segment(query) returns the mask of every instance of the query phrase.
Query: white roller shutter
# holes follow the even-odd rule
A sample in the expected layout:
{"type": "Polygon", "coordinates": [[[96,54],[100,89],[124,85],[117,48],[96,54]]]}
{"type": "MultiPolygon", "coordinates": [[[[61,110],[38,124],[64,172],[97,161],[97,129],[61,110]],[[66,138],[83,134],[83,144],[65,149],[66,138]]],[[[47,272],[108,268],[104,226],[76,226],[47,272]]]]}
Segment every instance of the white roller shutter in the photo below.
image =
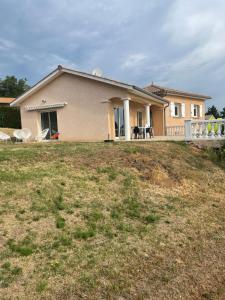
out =
{"type": "Polygon", "coordinates": [[[173,101],[172,103],[171,101],[170,106],[171,117],[174,117],[175,115],[175,106],[173,101]]]}
{"type": "Polygon", "coordinates": [[[181,116],[184,117],[185,117],[185,103],[182,103],[181,106],[181,116]]]}
{"type": "Polygon", "coordinates": [[[200,118],[204,117],[203,116],[203,107],[204,106],[200,105],[200,118]]]}
{"type": "Polygon", "coordinates": [[[191,117],[194,117],[194,104],[191,104],[191,117]]]}

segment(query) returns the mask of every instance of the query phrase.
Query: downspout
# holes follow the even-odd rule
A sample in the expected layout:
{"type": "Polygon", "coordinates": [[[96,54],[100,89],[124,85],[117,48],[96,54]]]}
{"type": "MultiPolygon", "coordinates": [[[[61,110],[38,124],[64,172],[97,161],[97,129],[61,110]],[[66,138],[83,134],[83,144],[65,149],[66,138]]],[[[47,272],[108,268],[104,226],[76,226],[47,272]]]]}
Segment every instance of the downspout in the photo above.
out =
{"type": "Polygon", "coordinates": [[[169,107],[169,103],[167,103],[166,107],[165,105],[163,109],[164,111],[164,136],[166,136],[166,108],[169,107]]]}

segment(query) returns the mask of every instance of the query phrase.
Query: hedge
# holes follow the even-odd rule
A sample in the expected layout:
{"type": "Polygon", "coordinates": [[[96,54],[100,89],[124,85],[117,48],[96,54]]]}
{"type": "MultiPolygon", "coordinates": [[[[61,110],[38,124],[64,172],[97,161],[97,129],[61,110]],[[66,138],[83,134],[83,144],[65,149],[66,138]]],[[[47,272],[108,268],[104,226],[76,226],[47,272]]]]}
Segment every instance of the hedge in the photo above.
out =
{"type": "Polygon", "coordinates": [[[21,128],[21,122],[20,111],[18,108],[8,107],[0,107],[0,127],[7,128],[21,128]]]}

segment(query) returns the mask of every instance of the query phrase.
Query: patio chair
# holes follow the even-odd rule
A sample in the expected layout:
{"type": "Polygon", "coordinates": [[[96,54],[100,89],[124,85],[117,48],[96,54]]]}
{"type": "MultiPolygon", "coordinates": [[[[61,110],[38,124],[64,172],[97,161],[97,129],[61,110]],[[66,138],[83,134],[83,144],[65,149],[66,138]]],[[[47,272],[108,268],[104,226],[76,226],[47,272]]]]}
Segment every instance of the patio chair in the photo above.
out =
{"type": "Polygon", "coordinates": [[[32,134],[30,130],[30,129],[25,128],[23,129],[19,129],[14,131],[13,134],[16,139],[17,143],[19,141],[25,141],[25,142],[30,138],[32,134]]]}
{"type": "Polygon", "coordinates": [[[22,140],[26,142],[31,136],[32,134],[30,130],[31,129],[23,128],[25,129],[21,129],[20,133],[22,137],[22,140]]]}
{"type": "Polygon", "coordinates": [[[147,129],[146,127],[146,135],[149,135],[149,138],[153,138],[154,136],[154,132],[152,127],[148,127],[147,129]]]}
{"type": "Polygon", "coordinates": [[[133,129],[134,138],[137,139],[139,135],[140,131],[140,130],[138,126],[135,126],[133,129]]]}
{"type": "Polygon", "coordinates": [[[144,139],[145,137],[145,129],[143,128],[139,128],[138,138],[140,139],[140,138],[144,139]]]}
{"type": "Polygon", "coordinates": [[[18,130],[14,130],[13,135],[15,137],[17,142],[22,141],[22,139],[21,130],[17,129],[18,130]]]}
{"type": "Polygon", "coordinates": [[[41,141],[45,140],[49,131],[49,128],[42,130],[40,134],[34,139],[37,141],[41,141]]]}
{"type": "Polygon", "coordinates": [[[6,142],[12,139],[11,138],[11,137],[3,132],[0,132],[0,141],[2,141],[6,142]]]}

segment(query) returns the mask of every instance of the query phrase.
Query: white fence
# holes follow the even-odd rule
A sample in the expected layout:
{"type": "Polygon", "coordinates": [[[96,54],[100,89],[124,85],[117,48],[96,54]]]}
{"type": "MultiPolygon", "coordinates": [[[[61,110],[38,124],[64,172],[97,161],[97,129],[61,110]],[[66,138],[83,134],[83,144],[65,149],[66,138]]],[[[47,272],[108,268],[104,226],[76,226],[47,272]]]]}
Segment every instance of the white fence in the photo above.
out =
{"type": "Polygon", "coordinates": [[[184,126],[167,126],[166,129],[166,135],[169,136],[184,136],[184,126]]]}
{"type": "Polygon", "coordinates": [[[185,121],[185,140],[207,139],[225,139],[225,119],[221,119],[223,120],[195,120],[197,121],[189,120],[185,121]]]}

